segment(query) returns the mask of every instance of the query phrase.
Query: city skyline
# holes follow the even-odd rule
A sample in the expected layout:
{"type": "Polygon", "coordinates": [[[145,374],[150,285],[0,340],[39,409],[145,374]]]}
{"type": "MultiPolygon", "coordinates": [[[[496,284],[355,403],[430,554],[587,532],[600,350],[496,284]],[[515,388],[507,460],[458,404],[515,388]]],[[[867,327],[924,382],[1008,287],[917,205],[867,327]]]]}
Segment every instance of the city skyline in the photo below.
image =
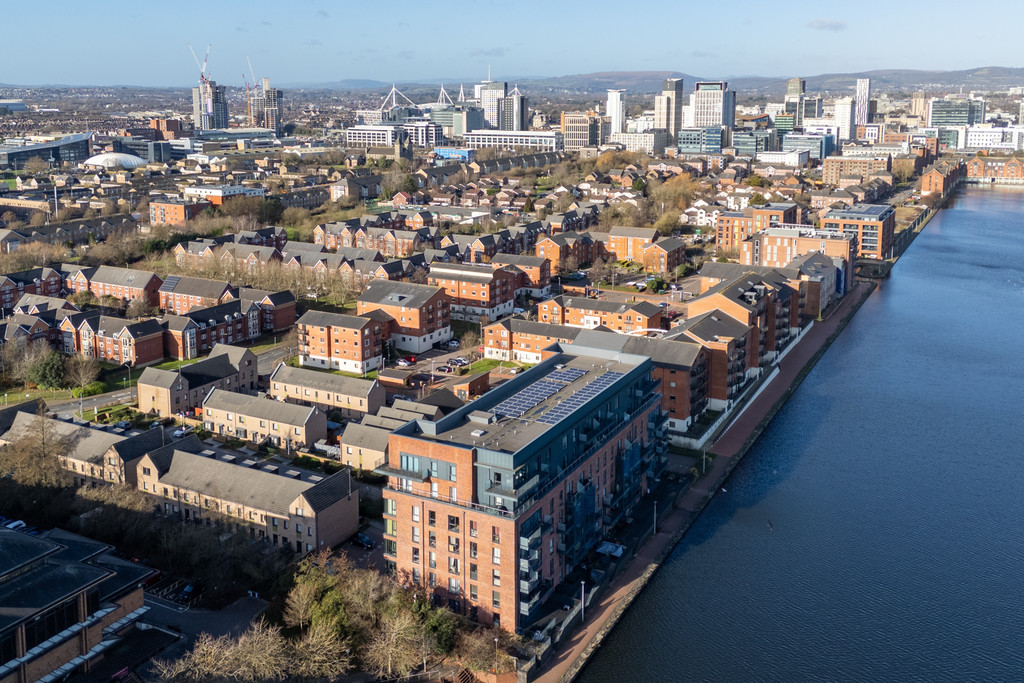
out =
{"type": "MultiPolygon", "coordinates": [[[[248,78],[247,56],[252,59],[257,77],[268,76],[285,87],[353,79],[408,82],[484,80],[489,65],[495,78],[508,80],[610,71],[677,71],[723,80],[748,75],[779,78],[816,73],[857,73],[879,69],[956,70],[989,65],[1011,66],[1019,60],[1011,41],[988,41],[984,55],[968,57],[945,49],[946,39],[991,29],[981,14],[961,16],[955,25],[936,27],[929,42],[895,40],[896,32],[914,19],[917,9],[878,2],[866,2],[855,15],[829,4],[806,16],[759,15],[756,22],[737,13],[729,28],[728,49],[687,41],[661,41],[658,54],[609,48],[598,52],[548,40],[547,32],[538,31],[537,16],[543,12],[545,27],[573,26],[572,36],[604,36],[610,17],[624,40],[651,32],[650,16],[678,12],[669,2],[656,2],[643,14],[624,13],[611,3],[598,3],[585,14],[566,7],[527,1],[511,8],[493,3],[461,16],[457,27],[442,13],[407,20],[400,11],[396,23],[381,22],[374,5],[339,6],[312,2],[301,3],[287,16],[275,16],[279,6],[259,0],[240,6],[185,2],[178,6],[182,15],[200,14],[202,21],[167,24],[171,30],[146,31],[145,53],[123,58],[124,51],[109,58],[59,59],[60,49],[41,52],[32,32],[14,32],[8,39],[13,53],[30,52],[35,56],[6,71],[2,81],[15,85],[48,85],[182,87],[193,85],[199,73],[186,47],[191,44],[200,55],[212,44],[208,73],[217,83],[241,87],[243,72],[248,78]],[[785,50],[764,50],[781,34],[787,35],[785,50]],[[872,6],[885,15],[884,27],[872,20],[872,6]],[[501,34],[487,29],[500,22],[501,34]],[[456,33],[449,42],[435,37],[456,33]]],[[[94,6],[68,3],[59,8],[61,19],[46,26],[52,44],[72,46],[89,38],[81,33],[126,36],[128,53],[133,52],[131,36],[140,35],[142,27],[169,21],[165,10],[120,2],[107,4],[109,11],[99,14],[94,6]]],[[[17,5],[7,8],[8,25],[37,23],[35,9],[17,5]]],[[[716,8],[687,7],[686,23],[695,25],[716,19],[716,8]]],[[[1007,26],[1013,24],[1012,14],[1024,19],[1023,7],[1002,1],[1007,26]]],[[[954,7],[952,2],[940,2],[938,9],[954,7]]]]}

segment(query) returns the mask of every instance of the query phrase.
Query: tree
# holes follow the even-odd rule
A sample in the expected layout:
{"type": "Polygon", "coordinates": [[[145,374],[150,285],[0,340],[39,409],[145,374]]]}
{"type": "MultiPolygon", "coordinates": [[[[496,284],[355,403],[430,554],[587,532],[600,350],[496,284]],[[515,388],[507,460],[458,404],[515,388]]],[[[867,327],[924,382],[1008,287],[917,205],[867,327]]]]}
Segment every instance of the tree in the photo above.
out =
{"type": "Polygon", "coordinates": [[[0,448],[0,472],[9,473],[16,483],[28,486],[66,486],[70,481],[70,475],[60,458],[73,450],[76,439],[59,433],[57,428],[58,422],[44,416],[42,409],[18,434],[5,436],[11,441],[0,448]]]}
{"type": "Polygon", "coordinates": [[[9,374],[11,378],[24,384],[31,382],[35,366],[40,363],[50,350],[47,344],[41,341],[29,342],[23,338],[10,341],[4,345],[10,347],[12,354],[10,358],[11,369],[9,374]]]}
{"type": "Polygon", "coordinates": [[[768,204],[768,202],[764,195],[758,192],[756,192],[751,195],[748,204],[752,206],[762,206],[768,204]]]}
{"type": "Polygon", "coordinates": [[[61,354],[54,350],[49,350],[43,358],[32,366],[30,373],[30,380],[42,388],[56,389],[66,387],[66,375],[64,363],[61,354]]]}
{"type": "Polygon", "coordinates": [[[29,223],[30,226],[35,227],[41,226],[46,224],[46,214],[42,212],[38,211],[34,211],[30,216],[29,223]]]}
{"type": "Polygon", "coordinates": [[[467,331],[462,336],[460,346],[460,350],[471,355],[477,353],[480,342],[480,337],[475,331],[467,331]]]}
{"type": "Polygon", "coordinates": [[[637,178],[632,185],[632,190],[638,192],[645,194],[647,185],[643,178],[637,178]]]}
{"type": "Polygon", "coordinates": [[[96,298],[90,290],[81,290],[70,295],[66,298],[74,305],[80,309],[85,306],[90,305],[95,305],[97,302],[96,298]]]}
{"type": "Polygon", "coordinates": [[[93,358],[80,354],[75,354],[68,357],[65,361],[65,374],[70,385],[81,389],[80,398],[80,415],[83,419],[85,387],[92,382],[96,380],[99,375],[99,365],[93,358]]]}
{"type": "Polygon", "coordinates": [[[315,584],[309,581],[298,581],[289,592],[286,600],[283,618],[286,625],[303,629],[310,621],[313,607],[318,597],[319,589],[315,584]]]}
{"type": "Polygon", "coordinates": [[[50,164],[45,160],[38,156],[33,156],[24,164],[24,170],[33,175],[45,172],[50,169],[50,164]]]}
{"type": "Polygon", "coordinates": [[[745,184],[751,187],[757,187],[761,188],[766,187],[768,183],[765,178],[755,173],[751,175],[745,180],[745,184]]]}
{"type": "Polygon", "coordinates": [[[404,676],[411,672],[420,661],[421,626],[417,622],[415,615],[405,609],[383,614],[377,629],[373,632],[363,649],[361,659],[372,672],[382,677],[391,677],[404,676]]]}
{"type": "Polygon", "coordinates": [[[594,262],[590,270],[591,281],[596,284],[596,283],[608,280],[612,270],[604,258],[598,257],[594,262]]]}
{"type": "Polygon", "coordinates": [[[0,221],[2,221],[5,225],[9,225],[16,222],[20,222],[18,216],[12,211],[5,211],[0,217],[0,221]]]}
{"type": "Polygon", "coordinates": [[[352,670],[351,649],[347,638],[342,638],[333,630],[324,624],[318,624],[310,627],[293,648],[291,671],[294,675],[304,678],[320,679],[324,678],[332,680],[352,670]]]}
{"type": "Polygon", "coordinates": [[[139,318],[155,314],[156,310],[149,302],[141,298],[137,298],[131,300],[125,312],[125,315],[130,318],[139,318]]]}
{"type": "Polygon", "coordinates": [[[576,272],[579,268],[580,264],[578,260],[575,255],[570,254],[563,262],[563,273],[572,273],[576,272]]]}

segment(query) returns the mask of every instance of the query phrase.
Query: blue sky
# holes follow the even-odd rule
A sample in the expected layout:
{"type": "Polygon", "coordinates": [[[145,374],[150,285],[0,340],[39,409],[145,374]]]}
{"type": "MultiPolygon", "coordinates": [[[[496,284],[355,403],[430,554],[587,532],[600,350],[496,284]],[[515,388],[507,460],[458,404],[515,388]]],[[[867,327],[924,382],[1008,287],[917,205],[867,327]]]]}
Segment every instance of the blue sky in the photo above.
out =
{"type": "Polygon", "coordinates": [[[1024,1],[992,0],[969,12],[967,3],[940,0],[925,4],[893,1],[791,3],[670,1],[650,0],[646,3],[557,1],[383,2],[263,1],[87,2],[60,0],[44,4],[4,2],[1,13],[7,58],[0,72],[0,83],[191,86],[198,73],[186,46],[191,42],[201,60],[207,44],[212,44],[208,71],[216,82],[241,86],[249,55],[258,77],[269,76],[278,84],[362,78],[397,82],[433,79],[484,79],[490,64],[494,78],[564,75],[599,71],[672,70],[706,77],[748,75],[787,77],[888,68],[959,69],[991,65],[1021,66],[1016,29],[992,40],[976,40],[991,33],[993,18],[999,26],[1018,27],[1024,19],[1024,1]],[[955,45],[970,40],[970,50],[955,45]]]}

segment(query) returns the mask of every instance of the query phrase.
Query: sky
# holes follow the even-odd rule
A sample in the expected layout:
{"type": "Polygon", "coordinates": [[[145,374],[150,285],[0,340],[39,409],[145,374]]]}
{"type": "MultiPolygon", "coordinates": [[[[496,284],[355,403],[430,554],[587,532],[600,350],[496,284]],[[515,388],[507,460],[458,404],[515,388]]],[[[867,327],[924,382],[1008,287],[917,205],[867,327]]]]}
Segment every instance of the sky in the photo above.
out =
{"type": "Polygon", "coordinates": [[[187,86],[195,83],[199,73],[187,47],[191,43],[201,61],[210,43],[208,74],[219,83],[242,86],[249,56],[257,77],[269,76],[275,84],[322,83],[356,78],[400,82],[448,80],[470,82],[485,79],[489,65],[493,78],[503,80],[608,71],[677,71],[704,77],[756,76],[789,77],[895,68],[955,70],[984,66],[1022,66],[1015,32],[1024,19],[1024,1],[990,0],[978,11],[966,11],[967,3],[939,0],[924,4],[904,0],[796,3],[670,1],[652,0],[637,4],[603,0],[434,2],[277,0],[144,2],[57,0],[42,5],[6,0],[0,7],[7,58],[0,70],[0,84],[187,86]],[[992,26],[1012,27],[1001,33],[992,26]]]}

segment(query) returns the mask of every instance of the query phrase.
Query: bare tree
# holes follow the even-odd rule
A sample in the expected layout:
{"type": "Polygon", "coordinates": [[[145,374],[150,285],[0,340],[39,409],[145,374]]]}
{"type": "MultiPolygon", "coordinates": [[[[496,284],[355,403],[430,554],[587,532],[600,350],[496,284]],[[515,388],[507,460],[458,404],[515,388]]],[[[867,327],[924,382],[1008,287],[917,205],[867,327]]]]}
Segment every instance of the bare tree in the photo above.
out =
{"type": "Polygon", "coordinates": [[[471,355],[477,354],[480,341],[480,337],[475,331],[467,331],[462,335],[460,345],[460,350],[471,355]]]}
{"type": "Polygon", "coordinates": [[[420,661],[421,637],[419,631],[421,627],[412,613],[405,609],[382,615],[378,627],[364,646],[361,659],[368,666],[370,670],[380,676],[394,677],[408,675],[420,661]]]}
{"type": "Polygon", "coordinates": [[[50,166],[48,162],[39,156],[34,156],[27,160],[23,168],[29,173],[34,174],[42,173],[49,170],[50,166]]]}
{"type": "Polygon", "coordinates": [[[283,618],[286,625],[302,629],[310,622],[311,612],[317,598],[318,588],[314,583],[307,581],[299,581],[293,587],[287,596],[283,618]]]}
{"type": "Polygon", "coordinates": [[[317,679],[321,678],[334,679],[352,670],[352,657],[348,639],[343,639],[326,624],[321,623],[312,625],[294,646],[292,654],[291,672],[297,677],[317,679]]]}
{"type": "Polygon", "coordinates": [[[58,433],[55,421],[44,416],[41,410],[24,430],[8,443],[0,448],[0,471],[11,474],[12,479],[17,483],[29,486],[66,486],[70,481],[70,476],[60,458],[70,452],[76,440],[58,433]]]}
{"type": "Polygon", "coordinates": [[[99,375],[100,368],[95,359],[81,354],[74,354],[65,359],[65,375],[71,386],[80,389],[80,417],[84,417],[83,410],[85,390],[86,386],[96,380],[99,375]]]}
{"type": "Polygon", "coordinates": [[[125,312],[126,317],[137,319],[155,314],[156,310],[149,302],[141,298],[136,298],[131,300],[125,312]]]}

